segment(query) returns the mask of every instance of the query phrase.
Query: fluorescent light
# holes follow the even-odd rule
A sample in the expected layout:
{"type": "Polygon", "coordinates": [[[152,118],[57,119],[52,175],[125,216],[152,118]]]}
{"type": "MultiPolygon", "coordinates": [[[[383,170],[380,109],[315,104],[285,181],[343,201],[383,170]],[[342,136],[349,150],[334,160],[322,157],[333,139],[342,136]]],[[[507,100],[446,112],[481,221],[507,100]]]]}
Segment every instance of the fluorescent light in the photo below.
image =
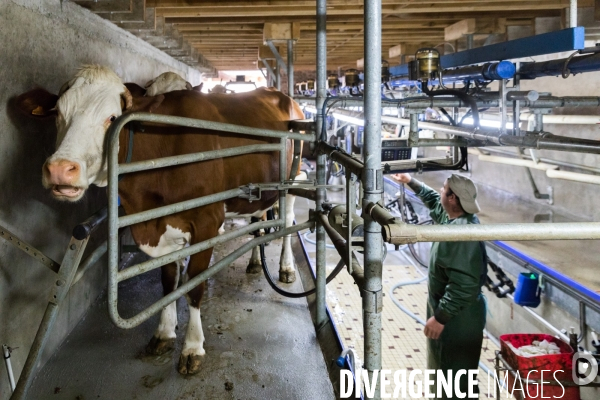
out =
{"type": "MultiPolygon", "coordinates": [[[[338,120],[347,122],[355,125],[364,126],[364,121],[363,119],[333,112],[334,113],[330,114],[338,120]]],[[[306,106],[305,105],[304,110],[311,113],[316,114],[317,112],[316,108],[315,108],[311,106],[306,106]]]]}
{"type": "MultiPolygon", "coordinates": [[[[495,128],[498,129],[501,127],[501,121],[487,120],[480,118],[480,126],[489,127],[495,128]]],[[[472,125],[474,124],[473,120],[470,116],[469,118],[465,118],[462,122],[464,123],[462,124],[472,125]]],[[[506,125],[506,129],[513,129],[513,123],[511,122],[507,122],[506,125]]]]}

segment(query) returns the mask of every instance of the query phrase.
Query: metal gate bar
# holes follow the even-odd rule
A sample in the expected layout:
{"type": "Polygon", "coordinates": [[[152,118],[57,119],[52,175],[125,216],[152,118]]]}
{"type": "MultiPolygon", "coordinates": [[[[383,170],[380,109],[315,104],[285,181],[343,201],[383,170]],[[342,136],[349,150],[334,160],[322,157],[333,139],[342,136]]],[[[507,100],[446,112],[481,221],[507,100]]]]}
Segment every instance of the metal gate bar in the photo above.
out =
{"type": "Polygon", "coordinates": [[[117,282],[120,282],[178,260],[183,259],[191,255],[208,249],[218,244],[238,238],[260,229],[264,229],[282,227],[281,221],[276,220],[274,221],[264,221],[250,224],[241,228],[223,234],[213,238],[173,252],[163,256],[155,258],[128,268],[117,273],[117,282]]]}
{"type": "Polygon", "coordinates": [[[202,206],[216,202],[238,197],[245,193],[243,189],[238,188],[222,192],[201,197],[194,199],[181,202],[170,205],[160,207],[142,212],[124,216],[119,218],[117,227],[121,228],[135,224],[175,213],[184,211],[202,206]]]}
{"type": "Polygon", "coordinates": [[[302,230],[311,228],[315,225],[313,221],[308,221],[301,224],[295,225],[284,230],[282,230],[253,239],[242,246],[181,286],[176,290],[170,293],[141,312],[132,318],[126,319],[121,318],[118,314],[116,298],[109,300],[109,309],[111,318],[116,325],[124,329],[128,329],[136,327],[147,319],[152,315],[160,311],[167,305],[171,303],[203,282],[217,273],[222,269],[253,248],[259,245],[302,230]]]}
{"type": "Polygon", "coordinates": [[[109,235],[108,242],[109,264],[108,294],[109,300],[109,313],[113,322],[122,329],[133,328],[214,274],[225,265],[225,260],[233,260],[264,241],[296,232],[300,226],[309,227],[310,222],[286,229],[286,206],[285,201],[286,189],[279,188],[280,217],[278,221],[269,221],[252,224],[244,228],[198,243],[186,248],[129,268],[122,272],[118,272],[118,228],[140,222],[247,194],[251,202],[251,194],[241,188],[234,189],[119,218],[117,210],[118,198],[118,177],[120,173],[134,172],[162,167],[263,151],[279,151],[280,171],[280,179],[282,183],[286,180],[287,160],[287,143],[288,139],[313,141],[316,135],[285,132],[240,126],[209,121],[144,113],[133,113],[120,116],[107,130],[108,146],[108,167],[109,235]],[[129,165],[118,166],[119,134],[126,123],[132,120],[161,123],[264,137],[279,138],[280,144],[256,145],[176,156],[133,163],[129,165]],[[118,283],[124,280],[212,247],[217,244],[259,229],[268,227],[281,227],[279,232],[253,240],[177,289],[153,304],[132,318],[124,319],[118,314],[118,283]]]}
{"type": "Polygon", "coordinates": [[[124,174],[134,172],[159,168],[176,165],[180,165],[230,156],[247,154],[262,151],[278,151],[281,146],[277,144],[265,145],[251,145],[242,147],[238,147],[226,149],[186,155],[167,157],[161,159],[135,162],[119,166],[119,174],[124,174]]]}

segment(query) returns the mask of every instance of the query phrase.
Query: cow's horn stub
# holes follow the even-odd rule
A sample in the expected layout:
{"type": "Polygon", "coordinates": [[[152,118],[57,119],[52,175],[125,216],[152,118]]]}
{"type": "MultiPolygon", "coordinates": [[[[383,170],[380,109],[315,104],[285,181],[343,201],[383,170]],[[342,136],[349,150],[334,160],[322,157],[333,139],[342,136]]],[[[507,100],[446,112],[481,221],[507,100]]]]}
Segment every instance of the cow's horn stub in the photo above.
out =
{"type": "Polygon", "coordinates": [[[132,96],[129,90],[125,87],[124,86],[124,91],[121,95],[121,106],[123,111],[129,110],[133,105],[133,101],[132,96]]]}

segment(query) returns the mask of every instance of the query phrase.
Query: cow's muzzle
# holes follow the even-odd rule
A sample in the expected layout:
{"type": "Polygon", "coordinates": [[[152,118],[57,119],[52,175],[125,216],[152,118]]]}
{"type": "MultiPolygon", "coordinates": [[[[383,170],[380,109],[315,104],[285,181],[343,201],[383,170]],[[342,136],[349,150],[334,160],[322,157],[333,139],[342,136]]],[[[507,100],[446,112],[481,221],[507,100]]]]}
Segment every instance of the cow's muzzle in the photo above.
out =
{"type": "Polygon", "coordinates": [[[80,163],[73,161],[62,159],[44,163],[43,171],[43,183],[45,187],[51,189],[53,196],[61,200],[74,201],[79,200],[83,195],[85,188],[78,184],[81,176],[81,167],[80,163]]]}

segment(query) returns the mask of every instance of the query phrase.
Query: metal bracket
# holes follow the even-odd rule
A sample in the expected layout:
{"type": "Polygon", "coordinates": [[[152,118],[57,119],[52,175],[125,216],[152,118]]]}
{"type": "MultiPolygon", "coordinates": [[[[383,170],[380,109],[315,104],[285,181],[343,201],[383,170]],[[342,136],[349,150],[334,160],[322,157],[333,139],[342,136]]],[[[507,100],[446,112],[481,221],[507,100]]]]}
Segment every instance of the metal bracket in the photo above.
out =
{"type": "Polygon", "coordinates": [[[22,240],[8,230],[2,226],[0,226],[0,236],[6,240],[26,253],[39,261],[57,274],[60,268],[60,264],[49,257],[45,255],[40,251],[35,248],[28,243],[22,240]]]}
{"type": "Polygon", "coordinates": [[[247,199],[249,202],[256,201],[261,199],[261,186],[250,183],[250,184],[244,186],[240,186],[240,189],[244,191],[245,192],[237,197],[247,199]]]}

